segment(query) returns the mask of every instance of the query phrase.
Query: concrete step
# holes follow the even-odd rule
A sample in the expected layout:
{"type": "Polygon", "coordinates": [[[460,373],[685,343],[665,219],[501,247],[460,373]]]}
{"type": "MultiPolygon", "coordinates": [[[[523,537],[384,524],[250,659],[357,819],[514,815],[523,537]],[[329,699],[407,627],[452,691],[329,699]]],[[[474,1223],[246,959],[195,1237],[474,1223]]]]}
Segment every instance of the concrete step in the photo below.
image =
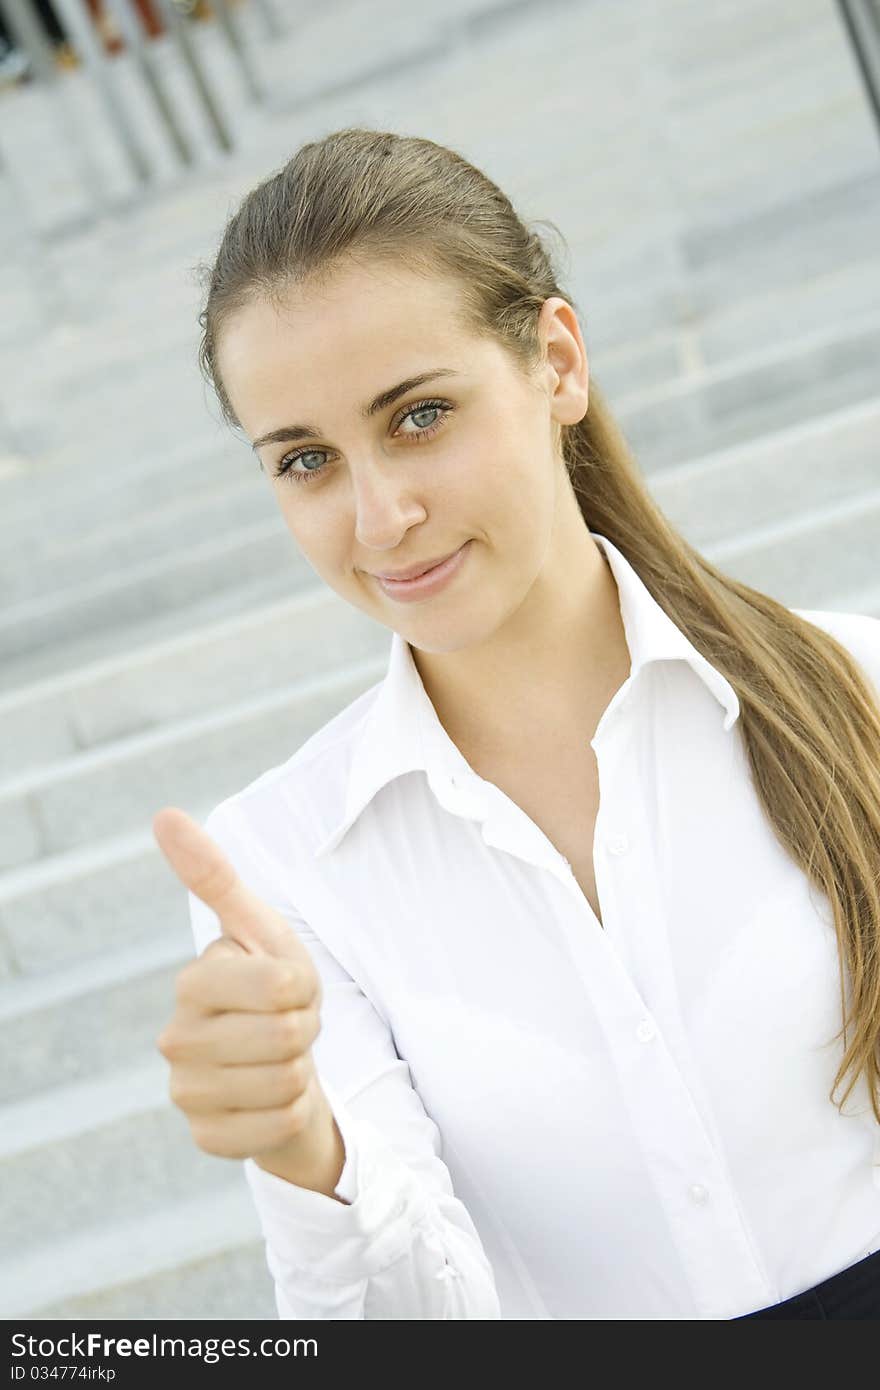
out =
{"type": "MultiPolygon", "coordinates": [[[[38,647],[14,660],[0,661],[0,690],[13,691],[23,686],[56,678],[66,672],[75,672],[87,665],[122,659],[126,654],[182,636],[188,632],[229,617],[255,613],[297,592],[297,585],[291,585],[287,571],[282,571],[227,587],[177,609],[167,609],[129,622],[124,628],[111,625],[92,631],[78,632],[72,629],[50,645],[38,647]]],[[[300,592],[309,592],[312,587],[306,583],[300,592]]]]}
{"type": "Polygon", "coordinates": [[[163,508],[153,504],[103,527],[93,519],[83,530],[70,530],[41,538],[20,534],[17,543],[6,546],[0,565],[0,583],[9,605],[62,592],[69,588],[102,580],[107,573],[124,572],[134,564],[175,557],[175,553],[235,529],[246,528],[274,518],[278,509],[266,486],[260,487],[258,477],[248,475],[239,456],[234,480],[224,485],[217,479],[209,494],[188,495],[176,498],[163,508]]]}
{"type": "Polygon", "coordinates": [[[796,595],[796,599],[781,599],[800,608],[822,610],[829,591],[846,592],[869,591],[877,581],[877,541],[880,534],[880,484],[871,491],[756,528],[746,538],[725,540],[705,550],[718,566],[735,574],[737,579],[774,595],[796,595]],[[824,556],[834,556],[826,565],[824,556]]]}
{"type": "Polygon", "coordinates": [[[290,596],[183,634],[0,693],[0,722],[7,733],[0,751],[0,780],[32,772],[57,760],[199,714],[209,714],[231,704],[295,683],[305,671],[315,674],[388,650],[389,631],[318,582],[290,596]]]}
{"type": "Polygon", "coordinates": [[[137,528],[161,517],[165,508],[196,503],[243,481],[245,446],[228,432],[218,439],[190,439],[173,450],[127,458],[109,472],[90,447],[71,457],[53,489],[51,476],[55,459],[33,460],[26,473],[3,481],[0,529],[2,535],[4,575],[11,579],[31,545],[37,556],[48,558],[62,551],[90,545],[124,524],[137,528]],[[210,488],[205,487],[211,471],[210,488]]]}
{"type": "Polygon", "coordinates": [[[747,358],[697,368],[690,378],[648,389],[610,403],[643,470],[648,476],[738,443],[760,438],[763,434],[879,397],[880,391],[880,322],[871,314],[852,321],[847,331],[815,332],[804,336],[796,347],[771,348],[753,353],[747,358]]]}
{"type": "MultiPolygon", "coordinates": [[[[78,1296],[75,1278],[68,1281],[69,1297],[26,1313],[27,1318],[39,1321],[69,1320],[94,1324],[109,1320],[149,1320],[155,1322],[176,1319],[215,1321],[221,1324],[239,1320],[276,1321],[278,1316],[262,1238],[239,1239],[237,1227],[226,1216],[231,1202],[227,1199],[222,1208],[214,1208],[214,1219],[222,1224],[211,1232],[211,1214],[185,1207],[176,1216],[195,1235],[191,1244],[171,1247],[181,1253],[176,1265],[153,1258],[143,1261],[150,1273],[139,1277],[138,1265],[117,1263],[111,1250],[106,1267],[133,1277],[125,1283],[115,1284],[109,1281],[89,1294],[78,1296]],[[216,1249],[225,1240],[225,1248],[216,1249]]],[[[27,1267],[37,1289],[43,1281],[45,1267],[52,1267],[57,1256],[56,1247],[50,1247],[27,1267]]],[[[78,1244],[73,1259],[90,1258],[94,1242],[78,1244]]],[[[235,1197],[243,1205],[251,1201],[248,1193],[235,1197]]],[[[99,1241],[97,1249],[102,1255],[107,1247],[99,1241]]],[[[221,1326],[215,1336],[228,1335],[221,1326]]],[[[127,1239],[124,1231],[117,1239],[127,1239]]]]}
{"type": "MultiPolygon", "coordinates": [[[[14,1124],[9,1115],[4,1127],[9,1145],[24,1145],[28,1133],[26,1107],[38,1096],[37,1117],[49,1106],[54,1115],[56,1105],[48,1099],[62,1088],[97,1086],[122,1068],[135,1069],[155,1053],[155,1040],[173,1010],[175,976],[194,953],[185,897],[166,866],[165,875],[173,887],[172,909],[167,918],[155,912],[152,933],[135,940],[129,934],[125,905],[112,904],[117,925],[116,941],[102,955],[82,953],[63,969],[45,967],[39,975],[0,981],[0,1034],[4,1043],[0,1085],[0,1105],[18,1107],[14,1124]]],[[[73,1113],[92,1116],[92,1108],[79,1111],[72,1101],[73,1113]]]]}
{"type": "Polygon", "coordinates": [[[671,236],[668,216],[658,218],[628,238],[623,227],[612,245],[578,243],[579,256],[569,278],[576,302],[585,312],[582,322],[586,346],[602,379],[625,395],[639,380],[627,371],[628,360],[651,335],[678,334],[681,349],[677,374],[687,374],[690,355],[711,366],[762,348],[796,349],[803,335],[845,329],[851,317],[861,318],[876,301],[880,262],[875,247],[880,188],[880,177],[875,170],[860,170],[824,188],[806,191],[786,204],[744,215],[741,211],[722,226],[683,226],[671,236]]]}
{"type": "Polygon", "coordinates": [[[710,276],[694,274],[693,284],[656,298],[653,309],[646,302],[646,290],[634,275],[633,282],[610,299],[598,286],[599,267],[590,262],[581,270],[576,289],[580,304],[590,307],[583,328],[591,368],[610,398],[618,401],[644,390],[657,390],[697,372],[754,353],[757,347],[797,353],[804,337],[837,329],[844,333],[851,322],[864,318],[867,307],[880,301],[880,257],[874,256],[843,265],[839,265],[790,284],[770,285],[760,294],[742,292],[735,298],[708,303],[712,291],[701,283],[710,276]],[[620,322],[635,315],[648,316],[642,326],[621,340],[620,322]]]}
{"type": "Polygon", "coordinates": [[[861,317],[869,306],[876,304],[880,261],[876,246],[876,229],[880,213],[880,173],[862,170],[829,187],[806,191],[802,197],[746,220],[737,219],[710,230],[696,230],[683,236],[682,252],[691,271],[689,282],[689,309],[703,357],[707,362],[721,362],[760,343],[795,344],[802,335],[861,317]]]}
{"type": "Polygon", "coordinates": [[[854,80],[857,69],[836,7],[817,0],[779,0],[771,6],[752,0],[740,6],[699,6],[699,0],[652,5],[652,59],[662,80],[665,150],[673,151],[683,219],[716,226],[739,219],[746,208],[778,206],[810,187],[815,188],[869,164],[865,159],[873,134],[870,109],[854,80]]]}
{"type": "MultiPolygon", "coordinates": [[[[151,829],[142,822],[133,833],[122,834],[0,874],[0,997],[6,1018],[10,993],[17,1003],[11,1017],[30,1010],[38,1012],[73,990],[90,988],[94,971],[101,962],[131,947],[146,951],[147,969],[151,969],[157,938],[170,934],[192,951],[185,896],[156,845],[151,829]],[[49,978],[50,992],[46,1002],[23,991],[23,979],[30,976],[49,978]],[[58,981],[65,982],[58,996],[58,981]]],[[[21,1040],[18,1070],[7,1055],[3,1076],[16,1078],[28,1067],[25,1042],[21,1040]]],[[[213,805],[187,800],[184,808],[203,824],[213,805]]],[[[38,1057],[51,1031],[45,1023],[37,1025],[32,1045],[38,1057]]],[[[125,979],[137,969],[126,960],[119,966],[125,979]]],[[[55,1067],[69,1065],[77,1050],[73,1047],[55,1067]]],[[[62,1023],[62,1038],[70,1044],[71,1030],[62,1023]]],[[[73,1062],[69,1074],[81,1074],[73,1062]]],[[[48,1084],[40,1071],[40,1084],[48,1084]]]]}
{"type": "Polygon", "coordinates": [[[872,491],[880,482],[880,461],[877,456],[877,442],[880,437],[880,393],[874,398],[789,425],[756,438],[659,472],[648,479],[652,494],[675,526],[699,548],[749,536],[757,528],[791,519],[872,491]]]}
{"type": "Polygon", "coordinates": [[[5,1318],[50,1320],[139,1319],[277,1319],[272,1280],[266,1265],[265,1248],[254,1204],[239,1166],[239,1181],[188,1201],[164,1204],[158,1211],[109,1224],[99,1221],[89,1229],[0,1263],[0,1307],[5,1318]]]}
{"type": "Polygon", "coordinates": [[[351,662],[339,670],[300,678],[296,683],[228,706],[207,716],[196,716],[159,729],[118,740],[108,747],[90,750],[4,782],[0,789],[0,868],[9,869],[136,828],[149,820],[161,805],[220,799],[285,759],[332,715],[382,678],[387,667],[387,655],[351,662]]]}
{"type": "Polygon", "coordinates": [[[221,1199],[239,1164],[204,1153],[193,1141],[187,1119],[168,1097],[169,1064],[154,1050],[127,1067],[118,1066],[98,1078],[56,1087],[3,1107],[4,1132],[0,1140],[0,1216],[5,1242],[20,1258],[53,1240],[70,1238],[96,1225],[111,1225],[138,1216],[156,1216],[168,1205],[214,1194],[221,1199]]]}
{"type": "Polygon", "coordinates": [[[160,610],[177,609],[243,584],[277,575],[289,589],[301,586],[314,573],[295,545],[279,514],[167,555],[147,560],[68,588],[66,592],[50,593],[10,605],[0,617],[0,660],[11,660],[65,640],[72,630],[81,633],[115,629],[124,634],[129,624],[147,619],[160,610]]]}

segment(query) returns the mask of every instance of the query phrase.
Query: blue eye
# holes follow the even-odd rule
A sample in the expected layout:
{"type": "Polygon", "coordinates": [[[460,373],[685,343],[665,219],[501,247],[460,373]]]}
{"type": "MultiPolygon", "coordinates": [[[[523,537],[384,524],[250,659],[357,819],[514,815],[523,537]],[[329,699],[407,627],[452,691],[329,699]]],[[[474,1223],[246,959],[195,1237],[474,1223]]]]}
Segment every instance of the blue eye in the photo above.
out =
{"type": "MultiPolygon", "coordinates": [[[[436,418],[424,427],[418,426],[416,430],[401,433],[401,437],[420,443],[434,436],[443,426],[447,416],[455,407],[443,400],[425,400],[408,407],[401,417],[398,425],[410,419],[417,423],[417,416],[432,415],[436,418]]],[[[327,467],[326,462],[304,471],[295,471],[292,466],[297,460],[327,455],[330,451],[314,448],[308,448],[293,451],[282,458],[274,472],[276,478],[286,475],[297,483],[310,483],[313,479],[322,475],[327,467]]]]}

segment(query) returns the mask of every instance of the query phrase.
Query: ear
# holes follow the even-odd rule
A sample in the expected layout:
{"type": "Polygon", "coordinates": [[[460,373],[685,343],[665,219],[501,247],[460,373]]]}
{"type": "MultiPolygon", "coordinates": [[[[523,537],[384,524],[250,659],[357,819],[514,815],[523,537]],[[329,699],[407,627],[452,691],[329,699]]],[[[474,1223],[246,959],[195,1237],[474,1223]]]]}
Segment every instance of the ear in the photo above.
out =
{"type": "Polygon", "coordinates": [[[589,388],[589,365],[581,331],[576,312],[566,300],[558,296],[552,296],[543,303],[538,320],[538,331],[545,359],[551,414],[558,424],[569,425],[577,423],[587,413],[589,388]]]}

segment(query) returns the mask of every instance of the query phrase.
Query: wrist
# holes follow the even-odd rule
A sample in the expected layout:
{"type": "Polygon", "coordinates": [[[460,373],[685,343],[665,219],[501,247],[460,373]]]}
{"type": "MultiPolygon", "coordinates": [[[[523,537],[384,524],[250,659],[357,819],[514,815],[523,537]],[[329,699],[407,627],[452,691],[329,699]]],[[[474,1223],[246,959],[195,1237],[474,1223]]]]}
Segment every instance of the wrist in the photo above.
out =
{"type": "Polygon", "coordinates": [[[254,1161],[260,1168],[297,1186],[316,1191],[343,1201],[334,1190],[341,1176],[346,1156],[344,1141],[326,1096],[320,1091],[313,1119],[301,1133],[282,1146],[253,1156],[254,1161]]]}

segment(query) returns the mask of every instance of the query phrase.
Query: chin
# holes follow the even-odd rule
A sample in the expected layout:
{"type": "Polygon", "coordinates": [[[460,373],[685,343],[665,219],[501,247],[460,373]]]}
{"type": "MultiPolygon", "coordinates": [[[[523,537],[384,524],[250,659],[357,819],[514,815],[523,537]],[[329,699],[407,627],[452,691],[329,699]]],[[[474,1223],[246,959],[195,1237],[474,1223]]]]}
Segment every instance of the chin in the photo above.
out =
{"type": "Polygon", "coordinates": [[[479,646],[492,636],[497,624],[478,620],[473,613],[462,610],[458,615],[447,613],[433,621],[426,609],[421,620],[415,619],[406,626],[402,625],[396,629],[405,640],[422,651],[433,654],[450,654],[479,646]]]}

